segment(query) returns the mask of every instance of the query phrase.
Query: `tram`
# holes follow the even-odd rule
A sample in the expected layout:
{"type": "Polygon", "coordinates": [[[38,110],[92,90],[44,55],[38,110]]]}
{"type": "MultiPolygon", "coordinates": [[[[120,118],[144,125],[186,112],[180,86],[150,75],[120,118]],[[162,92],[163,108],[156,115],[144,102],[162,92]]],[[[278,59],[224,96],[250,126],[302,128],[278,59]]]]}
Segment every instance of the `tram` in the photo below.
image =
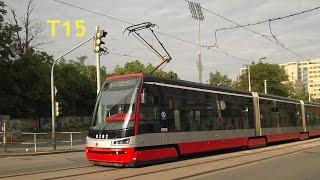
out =
{"type": "Polygon", "coordinates": [[[283,97],[252,92],[241,91],[233,89],[179,80],[166,79],[148,74],[130,74],[110,77],[103,83],[101,91],[98,96],[93,117],[92,125],[87,136],[85,151],[88,160],[95,164],[107,164],[121,166],[137,166],[153,162],[173,160],[185,155],[222,149],[243,147],[247,148],[265,146],[269,143],[288,140],[302,140],[320,135],[320,104],[295,100],[283,97]]]}

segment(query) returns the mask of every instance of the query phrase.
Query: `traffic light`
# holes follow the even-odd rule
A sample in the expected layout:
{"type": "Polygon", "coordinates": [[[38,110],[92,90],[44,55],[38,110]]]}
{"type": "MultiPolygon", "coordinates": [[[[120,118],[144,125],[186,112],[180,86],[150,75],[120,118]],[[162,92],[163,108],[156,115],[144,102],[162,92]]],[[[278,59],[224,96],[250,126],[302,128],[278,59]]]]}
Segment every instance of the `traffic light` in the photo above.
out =
{"type": "Polygon", "coordinates": [[[107,34],[108,33],[102,30],[97,30],[95,35],[94,38],[94,51],[95,53],[99,53],[99,52],[103,51],[103,48],[101,48],[101,45],[106,43],[101,40],[103,39],[101,38],[106,37],[107,34]]]}
{"type": "Polygon", "coordinates": [[[62,113],[62,108],[63,107],[59,106],[59,102],[55,102],[55,114],[56,116],[60,116],[62,113]]]}

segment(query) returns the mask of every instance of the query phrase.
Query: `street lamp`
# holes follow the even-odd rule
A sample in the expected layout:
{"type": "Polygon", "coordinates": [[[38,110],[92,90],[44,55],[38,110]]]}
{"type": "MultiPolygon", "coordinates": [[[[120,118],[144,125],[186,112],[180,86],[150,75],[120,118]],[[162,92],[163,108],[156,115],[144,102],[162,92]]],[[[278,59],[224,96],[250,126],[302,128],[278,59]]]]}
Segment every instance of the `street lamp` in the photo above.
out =
{"type": "MultiPolygon", "coordinates": [[[[251,64],[247,65],[248,73],[248,85],[249,87],[248,88],[251,93],[251,78],[250,69],[250,65],[251,64]]],[[[266,60],[266,57],[261,57],[259,60],[259,61],[264,60],[266,60]]],[[[266,85],[265,87],[265,95],[266,93],[266,85]]],[[[265,82],[266,84],[266,79],[265,82]]]]}
{"type": "Polygon", "coordinates": [[[198,57],[199,59],[197,64],[199,75],[199,82],[202,83],[202,75],[203,67],[201,59],[201,51],[200,30],[200,21],[202,21],[204,20],[204,16],[201,8],[200,3],[196,3],[188,1],[187,1],[189,9],[193,19],[198,20],[199,24],[198,29],[199,47],[199,53],[198,57]]]}
{"type": "Polygon", "coordinates": [[[308,98],[309,102],[311,102],[311,95],[309,91],[308,98]]]}
{"type": "Polygon", "coordinates": [[[76,49],[83,45],[89,41],[93,39],[93,37],[90,37],[90,38],[79,44],[70,50],[66,52],[54,60],[52,65],[51,68],[51,105],[52,123],[52,141],[53,149],[56,150],[55,132],[55,120],[56,116],[55,97],[54,77],[54,67],[58,60],[59,60],[76,49]]]}

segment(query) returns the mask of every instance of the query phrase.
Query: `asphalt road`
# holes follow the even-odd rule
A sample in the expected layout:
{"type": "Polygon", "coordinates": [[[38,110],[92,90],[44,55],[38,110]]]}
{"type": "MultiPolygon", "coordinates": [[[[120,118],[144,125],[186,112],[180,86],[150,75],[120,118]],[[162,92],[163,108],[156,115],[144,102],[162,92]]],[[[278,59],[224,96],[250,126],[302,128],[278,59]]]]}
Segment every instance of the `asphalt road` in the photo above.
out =
{"type": "Polygon", "coordinates": [[[44,171],[50,170],[67,168],[79,166],[90,165],[86,159],[84,153],[85,152],[76,152],[72,153],[53,154],[49,155],[30,156],[18,157],[9,157],[0,159],[0,176],[5,176],[5,175],[25,173],[31,172],[44,171]]]}
{"type": "Polygon", "coordinates": [[[226,180],[230,179],[235,180],[241,179],[252,180],[288,179],[293,180],[297,179],[316,180],[320,179],[320,138],[311,140],[289,143],[257,149],[197,157],[189,158],[175,162],[160,164],[138,168],[121,168],[94,166],[87,162],[83,152],[21,157],[9,157],[0,159],[0,178],[13,179],[110,179],[185,179],[205,179],[226,180]]]}
{"type": "Polygon", "coordinates": [[[231,168],[224,170],[212,173],[204,174],[199,176],[193,177],[193,179],[208,180],[206,179],[225,180],[238,180],[242,179],[249,180],[270,180],[274,179],[283,180],[320,180],[320,147],[318,147],[313,149],[309,149],[301,152],[263,161],[242,166],[234,168],[231,168]]]}

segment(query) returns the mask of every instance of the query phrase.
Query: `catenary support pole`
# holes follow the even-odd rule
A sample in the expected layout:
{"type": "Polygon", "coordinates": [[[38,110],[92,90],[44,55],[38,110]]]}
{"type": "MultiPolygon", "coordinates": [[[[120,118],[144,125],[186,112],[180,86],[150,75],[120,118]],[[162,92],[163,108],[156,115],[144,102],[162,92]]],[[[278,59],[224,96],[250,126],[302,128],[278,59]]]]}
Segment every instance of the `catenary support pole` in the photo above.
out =
{"type": "Polygon", "coordinates": [[[249,87],[248,86],[250,93],[251,91],[251,81],[250,70],[250,66],[249,64],[247,70],[248,68],[248,85],[249,87]]]}

